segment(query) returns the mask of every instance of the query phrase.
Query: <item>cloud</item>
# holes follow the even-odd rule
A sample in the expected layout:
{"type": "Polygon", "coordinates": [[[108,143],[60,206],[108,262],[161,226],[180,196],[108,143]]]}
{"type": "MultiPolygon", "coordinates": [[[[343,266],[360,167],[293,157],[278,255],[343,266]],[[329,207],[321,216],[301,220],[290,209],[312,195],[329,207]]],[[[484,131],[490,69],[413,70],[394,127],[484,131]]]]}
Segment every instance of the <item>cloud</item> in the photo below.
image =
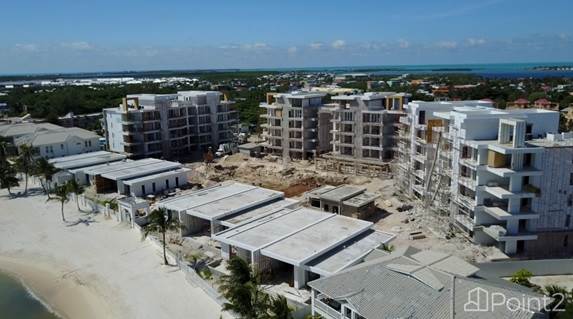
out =
{"type": "Polygon", "coordinates": [[[314,42],[309,45],[311,49],[318,50],[316,49],[321,49],[323,47],[323,43],[321,42],[314,42]]]}
{"type": "Polygon", "coordinates": [[[293,47],[289,47],[287,50],[288,53],[292,55],[293,55],[294,53],[295,55],[298,50],[296,46],[291,46],[293,47]]]}
{"type": "Polygon", "coordinates": [[[486,44],[487,41],[485,39],[481,38],[470,38],[466,39],[467,46],[480,46],[486,44]]]}
{"type": "Polygon", "coordinates": [[[83,41],[80,41],[76,42],[71,42],[61,43],[61,46],[65,48],[73,50],[77,50],[81,51],[93,49],[93,47],[90,43],[83,41]]]}
{"type": "Polygon", "coordinates": [[[336,49],[343,49],[345,47],[346,43],[344,40],[336,40],[332,42],[331,46],[336,49]]]}
{"type": "Polygon", "coordinates": [[[403,49],[409,48],[410,47],[410,43],[407,40],[401,39],[398,42],[398,46],[403,49]]]}
{"type": "Polygon", "coordinates": [[[436,47],[446,49],[453,49],[457,48],[457,42],[455,41],[440,41],[435,44],[436,47]]]}
{"type": "Polygon", "coordinates": [[[31,52],[35,52],[39,49],[37,45],[36,44],[28,43],[23,44],[19,43],[15,45],[15,48],[19,51],[31,52]]]}

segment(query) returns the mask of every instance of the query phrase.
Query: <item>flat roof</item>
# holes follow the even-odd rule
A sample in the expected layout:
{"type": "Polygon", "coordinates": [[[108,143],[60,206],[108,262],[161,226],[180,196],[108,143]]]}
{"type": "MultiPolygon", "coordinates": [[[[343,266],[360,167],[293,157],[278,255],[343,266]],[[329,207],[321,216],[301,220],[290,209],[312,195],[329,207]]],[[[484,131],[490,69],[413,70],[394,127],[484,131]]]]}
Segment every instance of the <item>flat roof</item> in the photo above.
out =
{"type": "Polygon", "coordinates": [[[270,214],[285,208],[292,208],[300,203],[299,201],[292,199],[286,198],[265,205],[245,212],[241,212],[223,217],[220,221],[221,225],[228,227],[232,227],[246,223],[253,220],[270,214]]]}
{"type": "Polygon", "coordinates": [[[375,193],[364,192],[356,196],[350,198],[344,201],[343,202],[344,205],[355,207],[361,207],[368,204],[373,202],[377,197],[378,199],[379,195],[375,193]]]}
{"type": "Polygon", "coordinates": [[[115,170],[107,172],[101,174],[102,177],[113,180],[123,180],[130,179],[138,177],[151,175],[151,174],[163,172],[180,168],[183,166],[179,163],[161,160],[158,160],[154,162],[143,162],[144,160],[128,162],[126,166],[119,170],[115,170]]]}
{"type": "Polygon", "coordinates": [[[193,192],[160,202],[159,204],[167,209],[185,213],[192,216],[212,221],[217,220],[254,207],[280,199],[284,197],[284,193],[241,183],[232,182],[193,192]]]}
{"type": "Polygon", "coordinates": [[[371,229],[362,234],[342,244],[338,247],[314,259],[307,264],[312,272],[316,273],[322,276],[327,276],[335,273],[353,265],[361,259],[383,244],[390,242],[396,235],[371,229]]]}
{"type": "Polygon", "coordinates": [[[96,151],[98,152],[86,153],[62,157],[49,160],[50,163],[54,165],[54,167],[61,169],[74,169],[93,166],[95,165],[120,161],[126,159],[126,155],[102,151],[96,151]]]}
{"type": "Polygon", "coordinates": [[[351,238],[370,229],[373,223],[366,221],[339,215],[334,215],[299,231],[261,250],[261,254],[290,264],[299,266],[316,257],[332,249],[351,238]]]}
{"type": "Polygon", "coordinates": [[[325,219],[332,218],[335,214],[328,213],[306,208],[299,208],[297,209],[283,209],[272,214],[253,221],[225,231],[213,236],[214,239],[228,244],[252,251],[255,251],[272,244],[308,226],[325,219]]]}
{"type": "Polygon", "coordinates": [[[118,162],[100,165],[95,166],[84,170],[84,173],[93,176],[111,172],[137,166],[141,166],[152,163],[155,163],[161,160],[157,159],[150,158],[134,161],[118,162]]]}
{"type": "Polygon", "coordinates": [[[320,193],[320,198],[324,200],[335,201],[335,202],[344,201],[350,198],[358,195],[364,192],[366,188],[347,185],[342,185],[327,191],[321,194],[320,193]]]}
{"type": "Polygon", "coordinates": [[[190,169],[186,168],[180,168],[178,169],[159,173],[145,176],[141,177],[134,178],[127,180],[123,181],[123,184],[130,185],[137,183],[143,182],[147,181],[161,178],[180,174],[181,173],[190,171],[190,169]]]}

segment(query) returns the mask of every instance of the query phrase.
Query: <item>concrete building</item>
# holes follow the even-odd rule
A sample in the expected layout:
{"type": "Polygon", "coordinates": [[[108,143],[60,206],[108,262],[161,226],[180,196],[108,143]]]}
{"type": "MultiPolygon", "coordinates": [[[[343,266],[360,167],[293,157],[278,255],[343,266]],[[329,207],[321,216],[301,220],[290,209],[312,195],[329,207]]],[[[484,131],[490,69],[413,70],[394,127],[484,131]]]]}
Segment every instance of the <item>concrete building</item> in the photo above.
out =
{"type": "Polygon", "coordinates": [[[534,257],[564,255],[571,251],[571,224],[567,193],[571,191],[569,176],[572,161],[563,155],[573,150],[569,136],[553,135],[558,131],[559,113],[540,109],[520,109],[504,110],[494,109],[480,102],[463,101],[432,103],[413,102],[408,105],[408,117],[404,124],[401,143],[402,155],[398,164],[399,182],[405,193],[426,200],[434,198],[432,205],[448,213],[450,224],[465,233],[477,243],[497,246],[502,252],[534,257]]]}
{"type": "Polygon", "coordinates": [[[95,127],[101,122],[102,116],[101,112],[85,114],[75,114],[72,112],[70,112],[65,115],[58,118],[58,124],[64,127],[77,127],[86,129],[95,127]]]}
{"type": "Polygon", "coordinates": [[[187,156],[191,153],[199,153],[205,151],[209,147],[217,148],[220,144],[234,141],[234,128],[238,121],[237,113],[233,108],[233,102],[222,100],[222,93],[211,91],[182,91],[175,94],[148,94],[130,95],[125,98],[120,106],[116,108],[104,109],[103,114],[104,125],[109,150],[124,154],[131,158],[160,157],[171,158],[187,156]]]}
{"type": "Polygon", "coordinates": [[[316,157],[317,155],[330,150],[330,141],[329,132],[331,125],[329,115],[319,115],[319,111],[323,106],[326,93],[315,93],[299,91],[294,92],[277,94],[268,93],[266,103],[261,103],[260,107],[265,108],[265,113],[261,115],[266,121],[263,125],[263,136],[266,141],[265,148],[267,153],[276,154],[288,158],[299,158],[303,159],[316,157]]]}
{"type": "Polygon", "coordinates": [[[359,218],[365,218],[376,209],[375,200],[380,196],[374,193],[366,192],[366,188],[348,185],[332,186],[326,185],[305,193],[305,198],[311,206],[326,212],[359,218]]]}
{"type": "Polygon", "coordinates": [[[246,260],[258,270],[264,273],[269,271],[293,273],[292,285],[296,288],[303,288],[309,279],[330,275],[361,261],[364,256],[374,249],[390,241],[394,235],[372,230],[372,223],[352,218],[305,208],[297,208],[291,209],[285,208],[271,214],[214,235],[213,238],[221,243],[223,258],[227,259],[234,255],[246,260]]]}
{"type": "Polygon", "coordinates": [[[410,100],[411,94],[389,92],[370,92],[359,95],[339,95],[331,98],[335,105],[321,110],[332,114],[332,155],[353,158],[351,159],[381,160],[392,159],[396,144],[396,126],[400,117],[404,115],[403,106],[410,100]]]}
{"type": "Polygon", "coordinates": [[[361,261],[364,256],[376,248],[391,241],[395,235],[371,230],[372,223],[352,218],[301,207],[296,200],[285,198],[283,193],[259,187],[233,182],[226,182],[212,187],[179,195],[161,201],[156,205],[166,209],[168,213],[179,217],[182,226],[181,235],[208,234],[221,245],[221,253],[224,260],[234,255],[244,259],[262,272],[274,271],[281,273],[286,272],[293,275],[292,284],[297,288],[302,288],[311,277],[327,276],[361,261]]]}
{"type": "Polygon", "coordinates": [[[477,319],[496,318],[548,318],[544,308],[552,300],[528,288],[503,280],[480,277],[478,268],[457,257],[434,251],[423,251],[410,247],[405,247],[385,256],[369,260],[332,275],[307,283],[312,289],[311,298],[312,314],[328,319],[433,318],[473,318],[477,319]],[[497,307],[491,305],[494,295],[503,296],[508,303],[497,307]]]}
{"type": "Polygon", "coordinates": [[[74,178],[81,185],[93,186],[98,193],[116,192],[121,195],[140,197],[172,191],[188,184],[188,175],[189,169],[185,168],[179,163],[150,158],[139,160],[127,160],[125,155],[107,152],[95,152],[86,154],[64,157],[50,161],[55,167],[61,170],[55,178],[55,183],[61,183],[74,178]]]}

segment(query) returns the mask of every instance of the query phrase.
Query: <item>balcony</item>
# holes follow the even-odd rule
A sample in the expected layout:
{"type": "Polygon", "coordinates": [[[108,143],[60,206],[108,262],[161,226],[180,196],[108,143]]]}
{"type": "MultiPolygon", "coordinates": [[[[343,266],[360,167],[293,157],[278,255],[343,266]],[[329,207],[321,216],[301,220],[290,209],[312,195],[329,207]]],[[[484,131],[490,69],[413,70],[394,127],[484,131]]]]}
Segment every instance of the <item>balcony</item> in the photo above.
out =
{"type": "Polygon", "coordinates": [[[489,226],[480,226],[476,227],[476,230],[481,230],[485,234],[486,234],[498,242],[512,240],[510,241],[519,240],[537,240],[537,235],[530,233],[526,232],[522,232],[515,234],[508,234],[506,228],[500,225],[491,225],[489,226]]]}
{"type": "MultiPolygon", "coordinates": [[[[488,193],[500,199],[521,198],[533,198],[537,196],[533,188],[532,191],[525,190],[526,186],[524,186],[524,190],[519,192],[512,192],[508,190],[508,185],[496,185],[492,183],[487,186],[484,186],[483,189],[488,193]]],[[[538,189],[532,186],[530,187],[534,188],[538,190],[538,189]]]]}
{"type": "Polygon", "coordinates": [[[470,195],[462,194],[464,193],[459,193],[457,198],[457,202],[462,205],[472,210],[475,208],[476,204],[475,198],[474,197],[470,197],[470,195]]]}
{"type": "Polygon", "coordinates": [[[460,184],[475,191],[476,189],[477,184],[476,180],[468,176],[460,176],[458,180],[459,184],[460,184]]]}
{"type": "Polygon", "coordinates": [[[338,319],[342,318],[342,314],[339,312],[341,311],[334,308],[322,301],[317,298],[318,299],[314,299],[314,307],[317,312],[319,312],[322,317],[329,319],[338,319]]]}

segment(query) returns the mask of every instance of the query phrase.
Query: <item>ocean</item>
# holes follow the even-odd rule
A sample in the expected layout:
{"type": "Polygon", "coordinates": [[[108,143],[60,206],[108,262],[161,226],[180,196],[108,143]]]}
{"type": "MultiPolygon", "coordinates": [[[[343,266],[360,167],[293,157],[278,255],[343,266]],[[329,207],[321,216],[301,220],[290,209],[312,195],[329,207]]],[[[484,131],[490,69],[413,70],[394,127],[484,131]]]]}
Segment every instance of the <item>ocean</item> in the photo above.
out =
{"type": "Polygon", "coordinates": [[[52,313],[23,286],[20,281],[2,273],[0,273],[0,318],[7,318],[30,319],[58,319],[58,317],[52,313]]]}

